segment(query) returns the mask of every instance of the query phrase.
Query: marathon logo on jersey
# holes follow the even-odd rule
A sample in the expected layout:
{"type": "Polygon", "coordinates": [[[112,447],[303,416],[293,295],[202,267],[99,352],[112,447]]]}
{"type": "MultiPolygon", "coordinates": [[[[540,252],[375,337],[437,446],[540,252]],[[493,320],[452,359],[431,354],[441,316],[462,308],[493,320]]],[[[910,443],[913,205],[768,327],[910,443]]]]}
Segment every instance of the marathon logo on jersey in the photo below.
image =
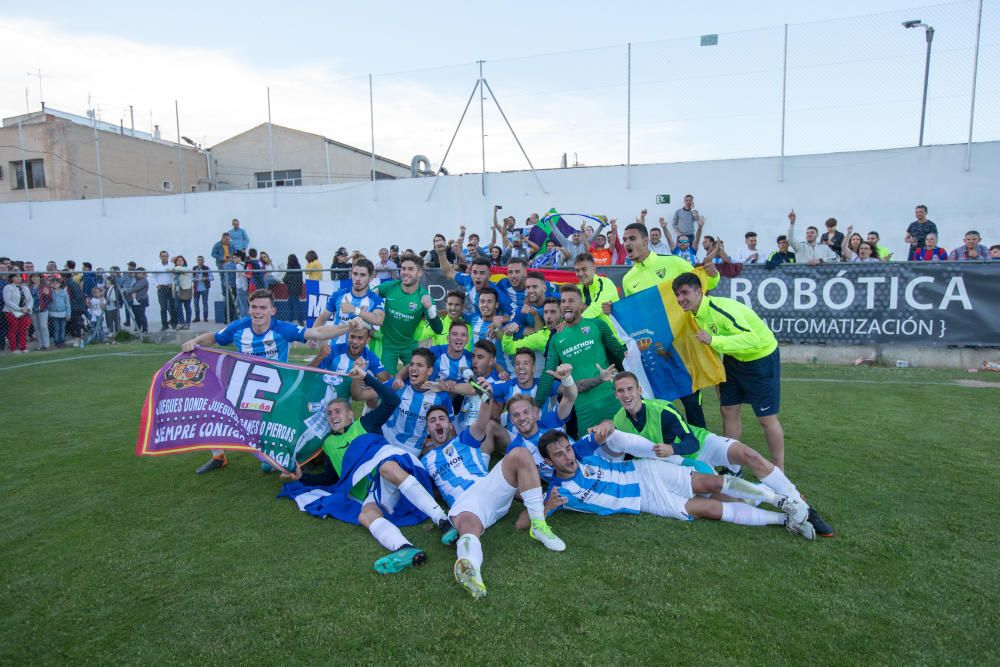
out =
{"type": "Polygon", "coordinates": [[[204,378],[209,367],[207,364],[194,357],[188,357],[173,361],[165,372],[163,387],[179,390],[202,386],[204,378]]]}

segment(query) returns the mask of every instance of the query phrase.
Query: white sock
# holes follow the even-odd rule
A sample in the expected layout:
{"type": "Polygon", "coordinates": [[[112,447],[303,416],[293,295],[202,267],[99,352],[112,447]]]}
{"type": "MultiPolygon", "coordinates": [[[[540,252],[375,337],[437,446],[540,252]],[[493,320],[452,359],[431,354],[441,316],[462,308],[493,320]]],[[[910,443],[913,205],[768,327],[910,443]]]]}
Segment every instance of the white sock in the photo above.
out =
{"type": "Polygon", "coordinates": [[[212,449],[211,452],[212,456],[218,458],[223,456],[224,454],[224,450],[220,450],[212,449]]]}
{"type": "Polygon", "coordinates": [[[723,476],[723,486],[722,493],[732,497],[773,504],[778,503],[779,497],[772,489],[765,486],[730,476],[723,476]]]}
{"type": "Polygon", "coordinates": [[[483,557],[482,546],[478,537],[472,534],[464,534],[459,539],[456,546],[456,554],[459,559],[463,558],[468,559],[477,570],[481,572],[483,557]]]}
{"type": "Polygon", "coordinates": [[[736,475],[738,476],[742,470],[742,466],[738,464],[727,462],[726,467],[736,475]]]}
{"type": "Polygon", "coordinates": [[[522,500],[531,520],[544,520],[545,518],[543,493],[541,487],[536,487],[521,492],[522,500]]]}
{"type": "Polygon", "coordinates": [[[776,467],[774,467],[773,471],[760,480],[761,482],[781,495],[790,497],[797,500],[802,500],[801,495],[794,484],[786,476],[783,471],[776,467]]]}
{"type": "Polygon", "coordinates": [[[763,510],[740,503],[723,502],[722,507],[722,521],[742,525],[756,526],[775,525],[781,525],[785,523],[786,517],[784,513],[763,510]]]}
{"type": "Polygon", "coordinates": [[[369,526],[369,530],[373,537],[385,548],[391,552],[399,549],[405,546],[412,546],[410,542],[404,537],[398,527],[382,516],[374,521],[369,526]]]}
{"type": "Polygon", "coordinates": [[[398,487],[403,496],[416,507],[425,514],[436,524],[440,523],[442,519],[447,519],[446,515],[430,494],[413,475],[409,475],[398,487]]]}

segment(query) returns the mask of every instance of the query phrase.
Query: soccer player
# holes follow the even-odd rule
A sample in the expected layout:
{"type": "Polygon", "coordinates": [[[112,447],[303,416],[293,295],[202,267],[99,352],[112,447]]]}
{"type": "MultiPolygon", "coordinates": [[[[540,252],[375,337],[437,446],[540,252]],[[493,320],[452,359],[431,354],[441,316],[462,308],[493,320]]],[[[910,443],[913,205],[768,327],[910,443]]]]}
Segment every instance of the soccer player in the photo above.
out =
{"type": "Polygon", "coordinates": [[[511,313],[519,313],[527,297],[526,282],[528,259],[519,257],[513,257],[507,263],[507,276],[494,283],[496,289],[506,297],[506,301],[510,304],[511,313]]]}
{"type": "Polygon", "coordinates": [[[540,437],[538,448],[546,463],[555,470],[550,496],[553,505],[581,512],[603,515],[620,513],[635,514],[642,512],[685,521],[702,518],[752,526],[784,525],[788,531],[811,540],[816,536],[808,520],[806,503],[776,493],[766,486],[754,484],[732,476],[696,473],[693,467],[675,465],[657,458],[669,451],[669,446],[653,443],[640,436],[615,431],[609,434],[593,433],[572,444],[564,431],[552,430],[540,437]],[[740,502],[723,502],[700,494],[722,494],[735,498],[767,503],[780,508],[781,512],[768,511],[740,502]],[[618,460],[624,453],[636,457],[630,460],[618,460]]]}
{"type": "MultiPolygon", "coordinates": [[[[396,379],[392,385],[400,399],[400,404],[383,428],[383,434],[388,442],[414,455],[418,454],[426,437],[426,413],[433,405],[443,405],[451,414],[451,403],[449,395],[445,392],[439,392],[437,385],[428,380],[436,360],[434,354],[426,348],[417,348],[412,353],[408,369],[408,377],[402,381],[396,379]]],[[[404,268],[407,261],[404,256],[404,268]]]]}
{"type": "Polygon", "coordinates": [[[469,342],[469,331],[468,326],[461,318],[450,322],[447,334],[447,345],[436,345],[429,348],[436,356],[436,361],[430,377],[434,382],[451,381],[455,382],[463,380],[463,371],[472,368],[473,354],[467,349],[469,342]]]}
{"type": "Polygon", "coordinates": [[[556,332],[562,320],[559,299],[554,297],[547,297],[543,306],[542,315],[545,326],[529,334],[518,337],[520,329],[517,323],[511,322],[506,325],[501,341],[501,347],[504,353],[509,357],[522,348],[526,348],[535,352],[534,374],[538,378],[545,363],[549,341],[552,334],[556,332]]]}
{"type": "Polygon", "coordinates": [[[698,327],[697,339],[723,356],[726,379],[719,387],[719,396],[725,436],[736,440],[742,435],[740,404],[749,402],[763,430],[774,466],[784,471],[784,434],[778,415],[780,408],[780,353],[775,336],[759,316],[750,308],[735,300],[703,294],[701,281],[694,273],[685,273],[673,280],[673,290],[682,309],[692,314],[698,327]]]}
{"type": "MultiPolygon", "coordinates": [[[[582,319],[583,301],[579,288],[571,283],[560,287],[560,302],[566,327],[551,336],[546,363],[546,370],[555,370],[560,364],[567,363],[572,364],[574,380],[581,385],[573,416],[567,424],[567,429],[571,434],[584,433],[592,426],[605,419],[610,419],[617,410],[612,387],[600,379],[600,371],[614,364],[620,369],[626,350],[625,346],[619,341],[606,322],[598,319],[582,319]]],[[[535,398],[536,405],[541,406],[547,401],[552,382],[551,374],[542,374],[535,398]]]]}
{"type": "MultiPolygon", "coordinates": [[[[770,463],[756,451],[738,440],[719,436],[702,428],[688,425],[670,402],[644,398],[637,378],[633,373],[626,371],[616,375],[614,381],[615,396],[622,407],[613,418],[613,426],[622,432],[640,435],[655,443],[666,443],[670,454],[701,461],[714,468],[724,467],[739,477],[742,466],[747,466],[762,483],[781,495],[805,502],[794,483],[787,478],[782,470],[770,463]]],[[[833,528],[819,516],[815,509],[810,506],[808,519],[820,536],[829,537],[833,535],[833,528]]]]}
{"type": "MultiPolygon", "coordinates": [[[[274,318],[275,308],[273,295],[269,289],[258,289],[249,295],[249,316],[236,320],[217,332],[207,332],[181,344],[182,351],[191,352],[198,346],[214,344],[223,346],[232,345],[241,353],[287,363],[289,346],[293,342],[305,342],[309,340],[328,340],[341,332],[330,326],[306,328],[274,318]]],[[[226,466],[228,461],[224,450],[212,450],[212,458],[196,470],[196,474],[203,474],[226,466]]]]}
{"type": "Polygon", "coordinates": [[[544,328],[544,303],[549,296],[553,296],[549,283],[541,272],[533,270],[528,273],[526,279],[526,297],[520,310],[516,312],[512,321],[518,324],[518,331],[525,335],[544,328]]]}
{"type": "MultiPolygon", "coordinates": [[[[505,319],[497,313],[499,294],[492,286],[487,285],[479,291],[479,311],[473,313],[470,320],[474,343],[480,341],[490,341],[495,351],[499,346],[505,319]]],[[[507,359],[501,350],[495,355],[497,365],[506,372],[507,366],[507,359]]]]}
{"type": "MultiPolygon", "coordinates": [[[[346,323],[355,318],[359,318],[374,330],[377,331],[385,319],[385,310],[382,296],[368,288],[375,270],[371,261],[365,258],[360,258],[354,261],[351,270],[351,287],[342,289],[330,296],[317,318],[315,326],[323,326],[332,317],[335,325],[346,323]]],[[[335,343],[347,343],[347,333],[336,338],[335,343]]]]}
{"type": "MultiPolygon", "coordinates": [[[[458,535],[444,512],[431,495],[432,487],[426,471],[415,456],[388,444],[382,436],[365,432],[354,422],[345,432],[328,437],[324,444],[328,460],[324,473],[304,475],[298,463],[294,472],[282,473],[282,477],[295,480],[285,486],[280,495],[294,500],[302,510],[321,517],[333,516],[343,521],[363,526],[390,553],[374,562],[374,569],[381,574],[393,574],[412,566],[420,566],[426,563],[426,553],[407,540],[399,529],[399,525],[413,525],[428,517],[442,532],[442,544],[453,544],[458,535]]],[[[340,430],[353,412],[346,401],[336,401],[328,406],[332,430],[340,430]]],[[[362,420],[377,414],[377,410],[365,416],[362,420]]]]}
{"type": "MultiPolygon", "coordinates": [[[[441,240],[436,238],[434,242],[442,274],[447,279],[452,279],[465,290],[471,303],[471,309],[474,314],[481,315],[480,306],[480,296],[484,288],[493,289],[490,279],[490,259],[483,257],[477,257],[470,262],[469,273],[458,272],[452,264],[447,260],[445,243],[441,240]]],[[[510,305],[505,296],[498,293],[498,305],[496,310],[503,312],[510,312],[510,305]]]]}
{"type": "Polygon", "coordinates": [[[565,551],[565,543],[552,532],[545,519],[544,498],[538,473],[533,459],[525,448],[514,449],[489,471],[489,451],[484,447],[489,421],[486,410],[482,410],[477,418],[469,427],[456,435],[445,411],[435,407],[428,415],[429,450],[420,458],[449,507],[449,518],[459,534],[454,572],[455,579],[477,600],[487,593],[482,577],[483,552],[480,538],[485,531],[508,513],[515,495],[519,492],[530,518],[530,536],[553,551],[565,551]]]}
{"type": "Polygon", "coordinates": [[[581,253],[575,259],[574,267],[580,289],[583,296],[584,310],[581,317],[602,319],[611,326],[609,316],[611,303],[619,300],[618,289],[609,277],[597,276],[595,263],[593,255],[589,253],[581,253]]]}
{"type": "MultiPolygon", "coordinates": [[[[530,396],[533,400],[537,392],[538,386],[538,376],[535,372],[536,368],[535,352],[528,348],[523,347],[517,349],[513,356],[514,375],[505,382],[496,386],[495,391],[495,399],[497,403],[506,403],[509,398],[515,395],[524,394],[530,396]]],[[[553,407],[558,396],[558,385],[553,383],[549,396],[549,400],[543,407],[543,411],[553,407]]]]}
{"type": "Polygon", "coordinates": [[[427,290],[420,285],[419,281],[423,273],[423,259],[410,253],[402,256],[400,263],[401,280],[380,283],[377,288],[377,292],[384,300],[385,318],[381,329],[382,337],[382,352],[380,356],[384,366],[391,374],[395,373],[399,362],[406,366],[410,361],[410,356],[417,347],[417,342],[414,338],[414,334],[422,319],[426,317],[430,327],[438,335],[442,332],[443,328],[435,306],[427,290]]]}
{"type": "MultiPolygon", "coordinates": [[[[422,320],[414,335],[414,339],[421,342],[426,342],[426,347],[442,345],[447,345],[451,322],[464,319],[465,293],[460,290],[452,290],[447,293],[445,299],[445,315],[440,318],[442,323],[442,333],[435,333],[426,320],[422,320]]],[[[471,353],[472,345],[472,326],[466,322],[466,327],[468,334],[468,342],[466,347],[471,353]]]]}
{"type": "MultiPolygon", "coordinates": [[[[623,235],[624,245],[628,256],[633,262],[633,267],[623,276],[622,285],[626,297],[637,292],[657,285],[663,282],[669,282],[681,274],[693,271],[693,265],[685,259],[676,255],[667,256],[651,253],[648,246],[648,230],[642,223],[632,223],[627,226],[623,235]]],[[[704,416],[700,391],[696,391],[691,394],[680,398],[689,423],[704,428],[707,424],[704,416]]],[[[709,259],[704,266],[708,277],[706,290],[710,290],[718,284],[720,278],[716,266],[709,259]]],[[[604,312],[610,314],[610,306],[606,306],[604,312]]]]}
{"type": "MultiPolygon", "coordinates": [[[[348,324],[339,326],[348,328],[346,343],[337,343],[322,347],[316,356],[310,361],[308,366],[347,374],[359,360],[363,359],[366,367],[383,383],[391,377],[375,353],[368,347],[371,337],[371,330],[362,322],[361,318],[355,318],[348,324]]],[[[363,384],[354,384],[350,378],[339,375],[324,375],[324,381],[328,385],[327,400],[335,398],[351,398],[368,402],[372,408],[377,401],[377,394],[363,384]]]]}
{"type": "MultiPolygon", "coordinates": [[[[578,396],[578,385],[573,381],[571,369],[566,377],[560,376],[562,394],[555,410],[542,413],[530,396],[523,394],[514,395],[507,402],[508,419],[516,431],[512,440],[506,431],[494,430],[494,440],[496,445],[502,445],[509,440],[506,446],[506,454],[520,447],[528,450],[534,460],[541,479],[547,482],[551,480],[554,471],[544,460],[537,447],[540,437],[547,431],[563,427],[572,414],[574,404],[578,396]]],[[[547,370],[545,375],[554,377],[559,368],[551,371],[547,370]]]]}
{"type": "MultiPolygon", "coordinates": [[[[495,385],[506,381],[509,377],[501,377],[496,360],[496,347],[488,340],[478,340],[474,345],[472,357],[472,372],[474,377],[484,379],[488,384],[495,385]]],[[[479,392],[473,387],[471,381],[447,387],[455,394],[461,395],[465,397],[455,417],[456,428],[460,431],[468,427],[478,416],[480,409],[484,406],[483,399],[479,392]]],[[[485,407],[493,413],[491,417],[496,418],[501,407],[496,401],[485,407]]]]}

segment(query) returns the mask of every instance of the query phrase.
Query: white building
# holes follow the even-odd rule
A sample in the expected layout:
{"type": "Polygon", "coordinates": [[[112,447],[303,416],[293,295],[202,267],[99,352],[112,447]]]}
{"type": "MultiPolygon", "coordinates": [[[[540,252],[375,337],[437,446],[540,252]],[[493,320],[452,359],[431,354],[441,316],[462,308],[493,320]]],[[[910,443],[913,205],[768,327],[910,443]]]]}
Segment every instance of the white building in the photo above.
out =
{"type": "MultiPolygon", "coordinates": [[[[272,124],[272,139],[268,140],[268,123],[264,123],[221,142],[210,149],[215,167],[215,175],[219,190],[266,188],[271,185],[271,166],[270,143],[274,148],[274,184],[279,187],[360,182],[371,180],[372,160],[371,153],[319,135],[272,124]]],[[[375,154],[374,177],[378,180],[405,178],[411,175],[410,166],[375,154]]]]}

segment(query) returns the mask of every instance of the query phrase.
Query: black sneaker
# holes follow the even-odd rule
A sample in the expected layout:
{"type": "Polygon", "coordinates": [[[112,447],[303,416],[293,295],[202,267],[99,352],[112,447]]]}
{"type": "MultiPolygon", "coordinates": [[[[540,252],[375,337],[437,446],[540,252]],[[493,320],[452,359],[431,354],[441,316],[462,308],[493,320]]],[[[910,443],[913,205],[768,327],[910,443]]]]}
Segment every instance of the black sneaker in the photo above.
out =
{"type": "Polygon", "coordinates": [[[455,543],[459,537],[457,529],[454,528],[450,521],[446,518],[441,520],[438,524],[438,528],[442,531],[441,543],[447,546],[449,546],[455,543]]]}
{"type": "Polygon", "coordinates": [[[809,507],[807,522],[813,526],[817,535],[823,537],[833,537],[834,531],[831,525],[821,517],[815,509],[811,507],[809,507]]]}
{"type": "Polygon", "coordinates": [[[196,474],[202,474],[225,467],[228,462],[226,457],[224,454],[220,457],[213,456],[210,460],[201,466],[196,470],[196,474]]]}

